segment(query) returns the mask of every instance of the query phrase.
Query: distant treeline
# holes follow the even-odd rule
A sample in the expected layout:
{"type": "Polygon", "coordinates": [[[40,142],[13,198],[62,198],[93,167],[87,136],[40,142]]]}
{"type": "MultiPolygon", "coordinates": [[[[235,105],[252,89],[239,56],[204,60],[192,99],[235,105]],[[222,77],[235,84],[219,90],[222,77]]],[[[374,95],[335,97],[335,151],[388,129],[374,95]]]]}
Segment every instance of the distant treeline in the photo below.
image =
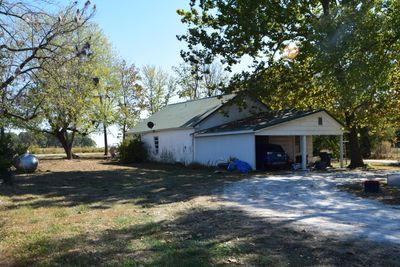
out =
{"type": "MultiPolygon", "coordinates": [[[[18,134],[14,133],[10,133],[11,139],[16,144],[28,147],[31,146],[37,146],[41,148],[56,147],[61,147],[60,142],[53,136],[48,134],[32,132],[33,131],[25,131],[18,134]]],[[[88,136],[76,135],[74,139],[73,147],[96,147],[96,142],[88,136]]]]}

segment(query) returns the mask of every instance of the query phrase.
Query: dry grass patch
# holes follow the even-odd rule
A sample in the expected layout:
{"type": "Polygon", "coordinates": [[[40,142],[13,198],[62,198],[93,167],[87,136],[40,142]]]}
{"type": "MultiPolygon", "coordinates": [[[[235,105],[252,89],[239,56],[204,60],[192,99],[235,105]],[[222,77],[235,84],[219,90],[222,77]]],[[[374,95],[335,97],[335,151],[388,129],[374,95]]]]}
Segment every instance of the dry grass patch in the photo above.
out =
{"type": "Polygon", "coordinates": [[[364,193],[364,186],[362,182],[353,183],[349,184],[338,185],[339,189],[356,195],[363,198],[374,199],[389,205],[400,205],[400,188],[388,186],[385,181],[380,181],[380,193],[364,193]]]}
{"type": "MultiPolygon", "coordinates": [[[[64,154],[65,152],[63,148],[61,147],[49,147],[43,148],[36,146],[30,146],[29,149],[30,152],[36,154],[64,154]]],[[[73,147],[73,153],[100,153],[104,152],[104,148],[92,147],[73,147]]]]}

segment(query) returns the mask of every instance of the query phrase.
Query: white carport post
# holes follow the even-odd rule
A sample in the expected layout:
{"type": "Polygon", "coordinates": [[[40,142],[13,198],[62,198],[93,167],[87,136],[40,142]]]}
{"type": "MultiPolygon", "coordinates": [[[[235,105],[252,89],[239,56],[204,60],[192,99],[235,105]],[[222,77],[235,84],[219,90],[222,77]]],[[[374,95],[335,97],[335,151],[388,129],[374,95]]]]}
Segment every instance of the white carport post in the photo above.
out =
{"type": "Polygon", "coordinates": [[[339,156],[340,168],[344,168],[343,159],[343,135],[344,134],[340,135],[340,152],[339,156]]]}
{"type": "Polygon", "coordinates": [[[307,144],[306,137],[307,136],[303,135],[301,137],[301,146],[300,144],[301,152],[301,157],[302,161],[301,164],[302,170],[307,170],[307,144]]]}

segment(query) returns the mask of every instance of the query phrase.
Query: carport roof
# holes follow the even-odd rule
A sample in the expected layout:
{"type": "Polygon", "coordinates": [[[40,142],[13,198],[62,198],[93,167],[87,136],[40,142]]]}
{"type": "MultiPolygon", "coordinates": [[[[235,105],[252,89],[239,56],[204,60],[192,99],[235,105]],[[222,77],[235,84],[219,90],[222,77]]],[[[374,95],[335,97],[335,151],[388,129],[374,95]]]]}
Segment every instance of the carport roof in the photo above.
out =
{"type": "Polygon", "coordinates": [[[323,109],[317,109],[302,111],[294,109],[285,109],[287,110],[273,111],[269,111],[258,114],[250,117],[207,129],[196,132],[196,134],[204,134],[219,133],[228,132],[251,131],[255,131],[293,120],[323,111],[327,112],[323,109]]]}

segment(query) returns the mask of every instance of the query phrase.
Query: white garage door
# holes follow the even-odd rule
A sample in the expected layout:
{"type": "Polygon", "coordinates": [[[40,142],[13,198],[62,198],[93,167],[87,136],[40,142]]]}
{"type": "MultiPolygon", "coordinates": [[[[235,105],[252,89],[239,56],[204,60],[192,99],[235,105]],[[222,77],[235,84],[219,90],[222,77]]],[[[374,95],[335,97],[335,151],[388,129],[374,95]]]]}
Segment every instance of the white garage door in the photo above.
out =
{"type": "Polygon", "coordinates": [[[248,163],[255,169],[255,139],[254,134],[250,133],[251,134],[238,134],[226,135],[195,137],[195,161],[208,165],[213,166],[221,162],[226,162],[230,157],[234,157],[240,160],[244,161],[248,163]]]}

